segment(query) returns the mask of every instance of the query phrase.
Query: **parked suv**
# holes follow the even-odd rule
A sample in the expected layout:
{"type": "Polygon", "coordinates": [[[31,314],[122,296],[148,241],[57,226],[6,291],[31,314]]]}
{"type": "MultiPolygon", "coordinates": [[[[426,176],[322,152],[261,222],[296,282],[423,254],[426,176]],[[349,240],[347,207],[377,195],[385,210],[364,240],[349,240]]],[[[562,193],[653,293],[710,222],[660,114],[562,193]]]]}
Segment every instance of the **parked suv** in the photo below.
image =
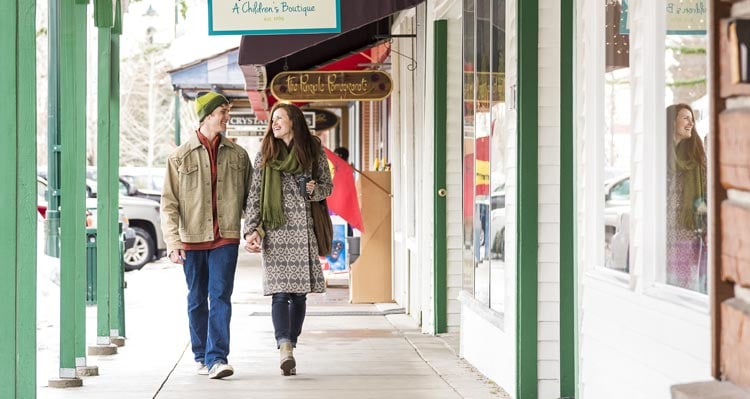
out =
{"type": "MultiPolygon", "coordinates": [[[[125,270],[131,270],[140,269],[147,263],[166,254],[166,245],[164,241],[160,221],[160,204],[152,200],[130,196],[120,195],[119,200],[120,207],[129,221],[129,225],[135,232],[135,242],[133,246],[125,251],[124,256],[125,270]]],[[[87,194],[91,198],[95,198],[97,192],[95,180],[87,179],[87,194]]],[[[46,186],[46,173],[39,173],[39,177],[44,180],[46,186]]],[[[120,189],[122,194],[123,186],[121,182],[120,189]]]]}
{"type": "Polygon", "coordinates": [[[126,251],[124,255],[126,265],[131,268],[136,269],[140,269],[147,263],[157,258],[164,256],[166,252],[166,245],[163,238],[160,222],[160,204],[151,200],[141,198],[125,196],[120,196],[119,201],[120,205],[129,219],[130,227],[134,229],[136,237],[133,247],[126,251]]]}

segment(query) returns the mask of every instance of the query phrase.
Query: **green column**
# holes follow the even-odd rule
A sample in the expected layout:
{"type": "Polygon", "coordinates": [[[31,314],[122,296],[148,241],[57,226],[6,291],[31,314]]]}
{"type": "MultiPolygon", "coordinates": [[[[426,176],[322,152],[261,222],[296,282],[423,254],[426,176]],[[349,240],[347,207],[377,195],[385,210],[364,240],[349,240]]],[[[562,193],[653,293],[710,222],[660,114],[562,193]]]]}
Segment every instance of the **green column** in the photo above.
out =
{"type": "Polygon", "coordinates": [[[516,269],[517,282],[516,297],[516,342],[517,346],[516,369],[516,398],[533,399],[538,398],[538,129],[538,43],[539,15],[538,0],[527,0],[517,3],[518,70],[517,153],[517,177],[516,218],[517,222],[516,245],[517,250],[516,269]]]}
{"type": "MultiPolygon", "coordinates": [[[[122,8],[120,0],[116,0],[115,7],[114,24],[111,32],[110,43],[110,67],[111,72],[110,77],[111,81],[110,88],[110,122],[111,152],[113,173],[115,173],[115,181],[118,181],[119,171],[118,167],[119,163],[120,111],[120,36],[122,32],[122,8]]],[[[124,281],[121,260],[118,254],[117,261],[110,263],[110,336],[117,337],[125,337],[124,295],[123,291],[124,281]]]]}
{"type": "Polygon", "coordinates": [[[0,219],[2,223],[0,230],[0,257],[3,263],[0,269],[0,354],[3,370],[0,374],[0,398],[36,398],[36,236],[37,232],[36,197],[36,72],[35,1],[17,0],[2,0],[0,18],[0,87],[0,91],[6,100],[0,110],[0,120],[4,122],[0,133],[0,181],[4,182],[0,193],[0,219]]]}
{"type": "Polygon", "coordinates": [[[85,366],[85,300],[86,278],[85,241],[85,213],[86,109],[86,46],[81,44],[86,42],[86,5],[63,0],[60,4],[60,92],[67,100],[60,103],[61,149],[61,206],[60,211],[61,235],[60,290],[61,295],[60,314],[60,378],[76,378],[76,366],[85,366]]]}
{"type": "Polygon", "coordinates": [[[578,355],[577,328],[577,304],[575,248],[574,240],[575,234],[575,166],[574,147],[575,139],[573,118],[574,88],[574,70],[573,65],[574,55],[573,42],[574,38],[575,8],[573,0],[561,0],[561,17],[560,108],[560,160],[561,164],[560,171],[560,398],[573,398],[577,396],[578,355]]]}
{"type": "Polygon", "coordinates": [[[118,231],[118,163],[119,138],[111,129],[111,62],[111,27],[99,27],[98,32],[98,89],[97,128],[98,132],[97,145],[97,179],[98,183],[97,200],[97,345],[110,345],[110,274],[113,264],[120,265],[118,231]]]}
{"type": "Polygon", "coordinates": [[[434,63],[435,67],[434,78],[434,95],[433,99],[434,115],[434,140],[435,144],[434,161],[434,230],[434,301],[435,333],[447,333],[447,238],[446,215],[446,159],[447,77],[447,20],[435,20],[434,25],[434,63]]]}
{"type": "Polygon", "coordinates": [[[48,161],[47,172],[47,207],[45,222],[45,254],[59,258],[60,254],[59,230],[60,224],[59,206],[60,202],[60,180],[59,176],[60,168],[60,125],[59,116],[60,112],[59,93],[59,27],[60,9],[58,0],[49,0],[48,23],[48,130],[47,157],[48,161]]]}

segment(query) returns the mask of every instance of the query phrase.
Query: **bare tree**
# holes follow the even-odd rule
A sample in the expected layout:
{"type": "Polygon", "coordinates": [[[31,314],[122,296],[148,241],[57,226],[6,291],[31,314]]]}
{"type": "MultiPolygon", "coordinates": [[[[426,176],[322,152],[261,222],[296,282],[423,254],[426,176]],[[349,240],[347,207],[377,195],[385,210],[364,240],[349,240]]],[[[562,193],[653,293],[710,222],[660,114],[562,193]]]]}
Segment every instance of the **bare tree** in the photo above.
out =
{"type": "Polygon", "coordinates": [[[46,165],[47,161],[48,125],[48,67],[49,63],[48,56],[49,52],[48,45],[49,40],[48,29],[48,8],[46,2],[37,2],[36,9],[36,64],[37,86],[36,106],[37,108],[37,125],[36,129],[37,147],[37,165],[46,165]]]}
{"type": "Polygon", "coordinates": [[[124,166],[162,166],[166,162],[166,158],[173,147],[174,125],[174,98],[167,71],[170,66],[166,58],[165,51],[169,46],[151,43],[147,40],[142,43],[142,52],[121,61],[121,95],[120,164],[124,166]]]}

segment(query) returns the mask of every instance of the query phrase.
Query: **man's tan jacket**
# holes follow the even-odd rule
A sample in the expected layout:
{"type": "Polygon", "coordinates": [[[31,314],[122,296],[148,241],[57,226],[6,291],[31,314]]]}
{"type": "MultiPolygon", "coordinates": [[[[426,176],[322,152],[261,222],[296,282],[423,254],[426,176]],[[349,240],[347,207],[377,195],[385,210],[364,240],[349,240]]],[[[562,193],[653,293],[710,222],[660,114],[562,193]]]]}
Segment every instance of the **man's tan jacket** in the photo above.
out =
{"type": "MultiPolygon", "coordinates": [[[[191,139],[177,148],[168,158],[161,202],[161,222],[168,253],[176,249],[183,249],[182,243],[196,243],[212,241],[216,238],[213,233],[211,175],[209,153],[194,133],[191,139]]],[[[240,222],[247,198],[252,168],[246,149],[226,139],[222,134],[217,153],[217,211],[219,234],[224,238],[240,238],[240,222]]]]}

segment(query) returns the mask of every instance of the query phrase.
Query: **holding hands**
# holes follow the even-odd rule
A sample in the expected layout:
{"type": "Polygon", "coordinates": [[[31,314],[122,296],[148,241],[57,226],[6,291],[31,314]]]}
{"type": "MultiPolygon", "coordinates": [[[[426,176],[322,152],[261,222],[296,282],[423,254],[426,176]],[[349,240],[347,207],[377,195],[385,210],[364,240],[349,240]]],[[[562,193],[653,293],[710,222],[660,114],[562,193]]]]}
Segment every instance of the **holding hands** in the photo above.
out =
{"type": "Polygon", "coordinates": [[[311,180],[306,183],[306,188],[308,195],[312,194],[316,185],[316,182],[313,180],[311,180]]]}
{"type": "Polygon", "coordinates": [[[256,230],[251,233],[245,235],[246,241],[245,250],[251,253],[260,253],[261,249],[261,240],[260,236],[256,230]]]}

